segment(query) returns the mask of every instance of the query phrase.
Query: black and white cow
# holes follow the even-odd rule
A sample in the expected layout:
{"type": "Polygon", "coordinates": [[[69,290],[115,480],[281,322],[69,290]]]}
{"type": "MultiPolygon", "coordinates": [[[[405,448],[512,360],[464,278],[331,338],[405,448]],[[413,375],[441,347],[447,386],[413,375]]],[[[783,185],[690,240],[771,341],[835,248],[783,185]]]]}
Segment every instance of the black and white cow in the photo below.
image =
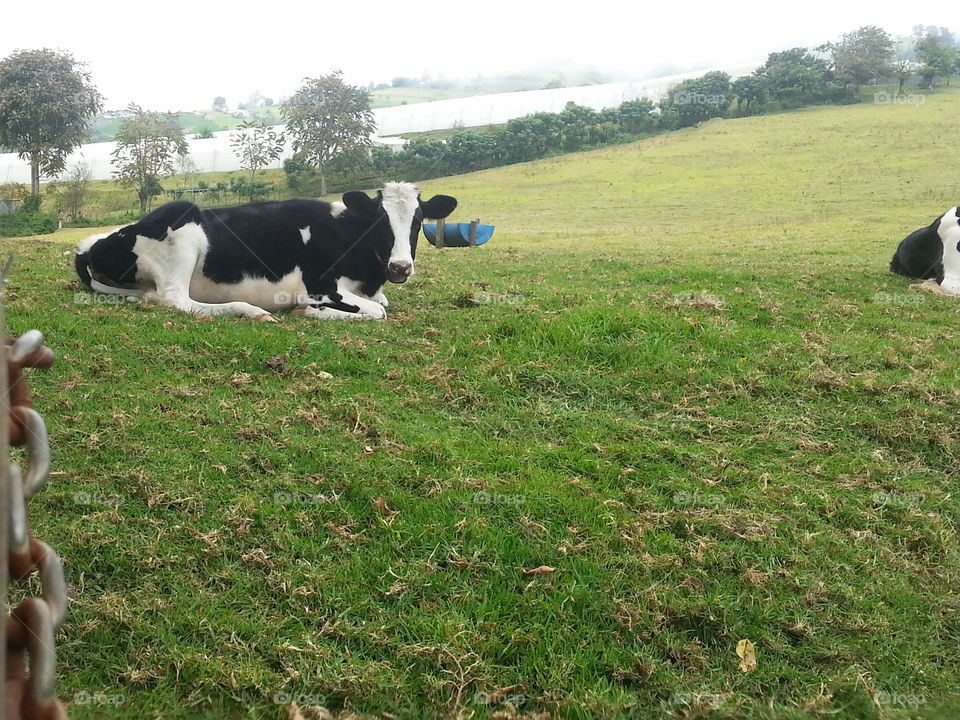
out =
{"type": "Polygon", "coordinates": [[[413,275],[418,235],[424,218],[445,218],[456,208],[456,199],[441,194],[422,202],[417,187],[408,183],[386,183],[375,199],[361,192],[346,192],[342,203],[303,199],[256,203],[218,209],[201,209],[187,201],[174,201],[154,210],[137,222],[104,235],[88,237],[77,247],[76,270],[82,282],[93,290],[114,295],[135,295],[189,312],[207,315],[232,315],[275,321],[272,312],[302,308],[304,313],[315,318],[383,319],[387,301],[381,290],[386,282],[403,283],[413,275]]]}
{"type": "Polygon", "coordinates": [[[918,279],[935,278],[940,285],[940,289],[949,294],[960,295],[960,208],[954,207],[940,216],[929,226],[916,230],[901,241],[890,263],[890,270],[895,273],[918,279]]]}

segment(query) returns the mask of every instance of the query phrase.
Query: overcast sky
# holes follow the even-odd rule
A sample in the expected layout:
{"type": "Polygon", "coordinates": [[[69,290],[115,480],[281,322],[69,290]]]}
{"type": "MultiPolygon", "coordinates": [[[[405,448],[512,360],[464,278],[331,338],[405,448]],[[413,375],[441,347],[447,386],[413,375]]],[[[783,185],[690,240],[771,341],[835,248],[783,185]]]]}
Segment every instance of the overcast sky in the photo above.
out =
{"type": "MultiPolygon", "coordinates": [[[[728,2],[664,2],[648,10],[635,0],[601,0],[572,4],[494,0],[472,3],[429,0],[408,3],[367,0],[351,3],[273,1],[260,3],[156,2],[50,0],[6,3],[0,17],[0,58],[20,49],[47,47],[71,51],[77,59],[86,62],[96,85],[106,97],[106,109],[118,109],[133,101],[150,110],[208,109],[214,97],[222,94],[233,108],[257,90],[274,99],[294,93],[303,79],[341,68],[351,83],[388,82],[396,76],[469,77],[515,71],[550,62],[586,64],[618,75],[618,79],[642,79],[659,70],[681,70],[763,60],[768,52],[830,41],[862,25],[878,25],[894,35],[908,35],[914,25],[950,26],[957,16],[954,3],[919,0],[907,3],[811,0],[792,4],[743,0],[728,2]]],[[[950,28],[960,32],[960,19],[950,28]]]]}

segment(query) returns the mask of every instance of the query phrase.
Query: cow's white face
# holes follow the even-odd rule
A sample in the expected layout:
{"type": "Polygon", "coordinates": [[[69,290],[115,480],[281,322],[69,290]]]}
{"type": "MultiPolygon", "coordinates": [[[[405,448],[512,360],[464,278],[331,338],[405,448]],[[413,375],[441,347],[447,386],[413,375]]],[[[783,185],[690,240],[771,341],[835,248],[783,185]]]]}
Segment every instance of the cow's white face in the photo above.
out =
{"type": "Polygon", "coordinates": [[[950,209],[941,217],[938,232],[943,245],[943,253],[942,258],[944,277],[941,285],[942,289],[952,294],[960,295],[960,208],[955,207],[950,209]]]}
{"type": "Polygon", "coordinates": [[[419,192],[414,185],[407,183],[386,183],[381,191],[382,206],[388,218],[393,237],[393,245],[387,264],[387,274],[390,281],[396,283],[403,283],[415,274],[414,259],[417,239],[422,221],[422,214],[417,213],[420,209],[419,192]]]}
{"type": "Polygon", "coordinates": [[[452,196],[438,195],[427,201],[421,201],[417,187],[409,183],[393,182],[385,184],[378,194],[378,199],[371,199],[363,192],[348,192],[343,197],[343,204],[353,215],[373,221],[373,227],[369,232],[376,256],[383,265],[383,270],[389,282],[404,283],[414,274],[414,262],[419,232],[424,218],[445,218],[455,209],[457,202],[452,196]]]}

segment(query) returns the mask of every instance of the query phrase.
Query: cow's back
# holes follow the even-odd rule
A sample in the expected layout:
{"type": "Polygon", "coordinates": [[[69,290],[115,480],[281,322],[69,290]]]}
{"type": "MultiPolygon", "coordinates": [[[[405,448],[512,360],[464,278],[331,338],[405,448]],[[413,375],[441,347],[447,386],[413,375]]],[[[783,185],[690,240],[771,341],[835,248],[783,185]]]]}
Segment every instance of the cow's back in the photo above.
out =
{"type": "Polygon", "coordinates": [[[237,283],[246,278],[263,278],[277,281],[303,265],[306,243],[315,236],[336,237],[330,203],[304,198],[202,210],[202,227],[208,239],[208,248],[202,268],[203,275],[215,283],[237,283]]]}

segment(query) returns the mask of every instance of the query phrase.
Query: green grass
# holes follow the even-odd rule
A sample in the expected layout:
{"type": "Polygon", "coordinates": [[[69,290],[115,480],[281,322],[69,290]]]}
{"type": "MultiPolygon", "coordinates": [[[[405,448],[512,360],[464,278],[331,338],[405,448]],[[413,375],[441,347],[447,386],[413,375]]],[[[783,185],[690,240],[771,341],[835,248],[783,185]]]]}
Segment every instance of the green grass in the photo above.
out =
{"type": "Polygon", "coordinates": [[[947,89],[917,106],[852,105],[708,124],[636,144],[424,183],[424,195],[445,192],[460,198],[459,218],[496,224],[494,239],[478,250],[421,250],[415,280],[389,291],[391,316],[385,323],[321,324],[290,316],[277,325],[198,318],[155,306],[78,304],[69,247],[89,230],[3,243],[19,255],[6,311],[13,332],[39,327],[60,357],[51,372],[32,374],[36,405],[50,424],[58,472],[31,505],[32,528],[63,555],[74,604],[59,638],[60,686],[73,718],[285,718],[281,701],[291,694],[347,718],[849,718],[879,720],[956,717],[960,630],[957,522],[960,303],[916,292],[885,269],[898,240],[957,202],[953,139],[960,130],[960,92],[947,89]],[[735,647],[744,638],[757,646],[757,671],[740,672],[735,647]],[[542,565],[556,572],[525,576],[542,565]]]}
{"type": "MultiPolygon", "coordinates": [[[[409,87],[376,89],[370,93],[371,108],[380,108],[458,98],[469,97],[486,93],[468,89],[440,89],[409,87]]],[[[487,92],[499,92],[495,89],[487,92]]]]}

